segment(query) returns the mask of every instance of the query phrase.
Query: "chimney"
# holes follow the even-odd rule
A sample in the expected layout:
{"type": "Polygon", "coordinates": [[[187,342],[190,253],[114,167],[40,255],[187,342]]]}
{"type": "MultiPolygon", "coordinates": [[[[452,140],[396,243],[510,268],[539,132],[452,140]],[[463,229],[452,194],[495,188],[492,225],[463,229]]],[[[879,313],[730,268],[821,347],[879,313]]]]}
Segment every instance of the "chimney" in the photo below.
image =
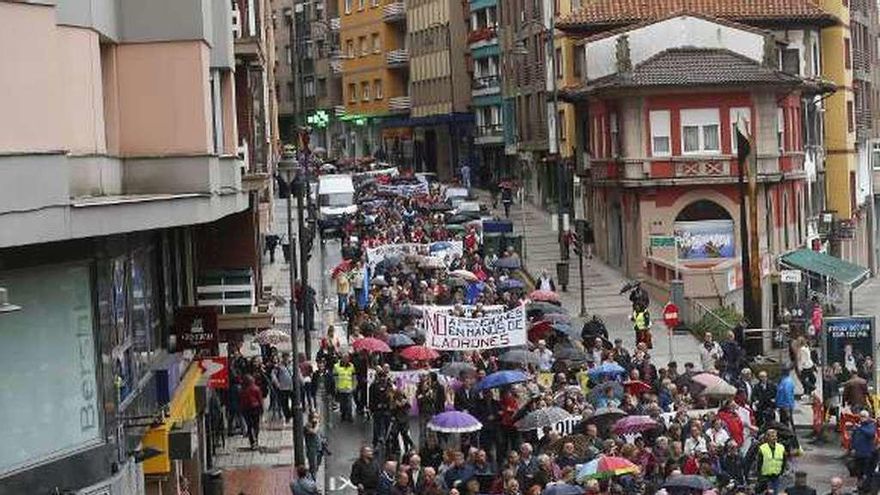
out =
{"type": "Polygon", "coordinates": [[[630,75],[633,69],[632,64],[628,35],[624,34],[617,38],[616,43],[616,59],[617,71],[619,75],[630,75]]]}
{"type": "Polygon", "coordinates": [[[771,34],[764,35],[763,65],[768,68],[779,70],[780,66],[779,55],[776,43],[775,36],[771,34]]]}

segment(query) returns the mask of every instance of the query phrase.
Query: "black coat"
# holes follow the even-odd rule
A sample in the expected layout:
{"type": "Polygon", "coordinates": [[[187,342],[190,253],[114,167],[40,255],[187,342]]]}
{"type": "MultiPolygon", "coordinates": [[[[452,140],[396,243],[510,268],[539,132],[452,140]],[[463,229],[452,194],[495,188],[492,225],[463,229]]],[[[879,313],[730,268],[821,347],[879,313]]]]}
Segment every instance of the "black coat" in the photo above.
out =
{"type": "Polygon", "coordinates": [[[375,461],[367,462],[360,458],[353,463],[351,470],[350,479],[353,485],[363,485],[365,494],[372,494],[376,492],[379,482],[379,468],[375,461]]]}

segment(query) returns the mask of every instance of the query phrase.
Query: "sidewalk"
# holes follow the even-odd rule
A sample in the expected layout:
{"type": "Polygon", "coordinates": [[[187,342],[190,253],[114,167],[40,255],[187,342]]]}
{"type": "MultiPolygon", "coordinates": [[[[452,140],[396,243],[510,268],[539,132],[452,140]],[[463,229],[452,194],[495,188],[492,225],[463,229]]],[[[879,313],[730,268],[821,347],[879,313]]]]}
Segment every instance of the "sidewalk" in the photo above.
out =
{"type": "MultiPolygon", "coordinates": [[[[628,349],[635,348],[635,337],[630,318],[631,304],[627,296],[618,292],[628,282],[621,274],[597,258],[589,259],[584,258],[585,309],[588,319],[595,315],[604,321],[611,339],[621,338],[628,349]]],[[[556,279],[556,264],[560,259],[559,247],[551,216],[548,212],[526,202],[524,215],[519,204],[512,205],[510,219],[514,224],[515,234],[524,234],[524,265],[533,276],[537,276],[543,268],[556,279]]],[[[677,361],[681,370],[685,362],[692,362],[699,366],[699,342],[689,334],[674,334],[670,341],[661,317],[664,301],[651,301],[650,312],[653,322],[653,336],[654,348],[651,354],[655,365],[665,365],[672,360],[677,361]]],[[[569,261],[569,284],[565,293],[556,285],[563,305],[573,315],[580,314],[580,278],[577,258],[572,251],[569,261]]],[[[491,204],[489,193],[478,189],[477,193],[485,204],[491,204]]],[[[491,213],[503,218],[504,214],[500,205],[491,213]]],[[[575,318],[576,323],[579,327],[585,319],[575,318]]]]}

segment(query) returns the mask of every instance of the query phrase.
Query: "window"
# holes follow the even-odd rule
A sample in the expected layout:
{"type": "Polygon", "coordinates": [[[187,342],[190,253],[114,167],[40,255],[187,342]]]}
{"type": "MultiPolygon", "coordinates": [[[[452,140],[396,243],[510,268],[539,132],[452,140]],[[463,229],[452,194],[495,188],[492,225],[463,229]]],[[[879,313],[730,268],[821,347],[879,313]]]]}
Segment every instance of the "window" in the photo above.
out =
{"type": "Polygon", "coordinates": [[[351,14],[352,8],[352,0],[345,0],[344,5],[344,13],[347,14],[351,14]]]}
{"type": "Polygon", "coordinates": [[[303,83],[303,93],[305,97],[315,97],[315,82],[314,78],[310,77],[305,77],[303,83]]]}
{"type": "Polygon", "coordinates": [[[564,111],[560,110],[557,117],[560,140],[564,142],[566,139],[565,115],[564,111]]]}
{"type": "Polygon", "coordinates": [[[737,150],[737,129],[739,120],[741,119],[745,122],[747,131],[749,130],[751,121],[750,112],[750,108],[746,107],[736,107],[730,109],[730,126],[731,132],[730,136],[731,142],[731,151],[736,154],[737,150]]]}
{"type": "Polygon", "coordinates": [[[362,101],[369,101],[370,99],[370,83],[366,81],[361,83],[361,93],[362,101]]]}
{"type": "Polygon", "coordinates": [[[847,126],[850,133],[854,132],[855,125],[854,118],[854,105],[852,101],[847,101],[847,126]]]}
{"type": "Polygon", "coordinates": [[[556,48],[555,51],[554,65],[556,78],[563,78],[562,54],[562,48],[556,48]]]}
{"type": "Polygon", "coordinates": [[[374,53],[380,53],[381,51],[381,44],[380,37],[378,33],[373,33],[372,36],[372,48],[374,53]]]}
{"type": "Polygon", "coordinates": [[[383,99],[383,89],[382,80],[380,79],[375,79],[373,83],[374,93],[374,95],[375,99],[379,100],[383,99]]]}
{"type": "Polygon", "coordinates": [[[812,46],[812,59],[813,72],[811,75],[814,77],[818,77],[820,74],[820,55],[819,46],[818,42],[813,41],[812,46]]]}
{"type": "Polygon", "coordinates": [[[379,0],[371,0],[371,6],[374,7],[378,7],[380,5],[379,0]]]}
{"type": "Polygon", "coordinates": [[[367,55],[368,51],[367,44],[367,40],[365,36],[360,36],[358,42],[359,40],[359,52],[360,56],[364,56],[367,55]]]}
{"type": "Polygon", "coordinates": [[[670,143],[670,112],[667,110],[659,110],[657,111],[651,111],[649,114],[651,136],[652,156],[668,156],[671,154],[670,143]]]}
{"type": "Polygon", "coordinates": [[[291,48],[290,44],[286,44],[285,47],[285,55],[287,63],[288,66],[292,65],[292,55],[291,48]]]}
{"type": "Polygon", "coordinates": [[[693,110],[681,110],[682,148],[683,154],[720,153],[720,136],[719,113],[718,109],[693,109],[693,110]]]}
{"type": "Polygon", "coordinates": [[[849,70],[852,69],[851,52],[851,42],[849,38],[844,38],[844,55],[845,69],[849,70]]]}
{"type": "Polygon", "coordinates": [[[781,154],[785,149],[785,113],[783,108],[777,108],[777,136],[778,148],[781,154]]]}
{"type": "Polygon", "coordinates": [[[323,98],[327,96],[327,83],[326,78],[318,78],[317,85],[317,95],[319,98],[323,98]]]}
{"type": "Polygon", "coordinates": [[[781,50],[782,66],[782,71],[789,74],[796,75],[800,75],[800,50],[796,48],[789,48],[781,50]]]}
{"type": "Polygon", "coordinates": [[[582,78],[584,75],[584,65],[586,60],[585,49],[585,45],[576,45],[573,50],[573,74],[575,78],[582,78]]]}
{"type": "Polygon", "coordinates": [[[618,117],[616,113],[611,113],[609,120],[610,141],[611,151],[611,156],[615,157],[619,156],[619,136],[618,117]]]}
{"type": "Polygon", "coordinates": [[[365,0],[358,0],[358,10],[364,10],[365,6],[365,0]]]}
{"type": "Polygon", "coordinates": [[[353,58],[354,56],[354,41],[350,39],[346,41],[346,57],[349,58],[353,58]]]}
{"type": "Polygon", "coordinates": [[[349,96],[349,102],[352,103],[356,103],[357,101],[357,88],[356,84],[352,83],[351,82],[348,86],[349,96]]]}

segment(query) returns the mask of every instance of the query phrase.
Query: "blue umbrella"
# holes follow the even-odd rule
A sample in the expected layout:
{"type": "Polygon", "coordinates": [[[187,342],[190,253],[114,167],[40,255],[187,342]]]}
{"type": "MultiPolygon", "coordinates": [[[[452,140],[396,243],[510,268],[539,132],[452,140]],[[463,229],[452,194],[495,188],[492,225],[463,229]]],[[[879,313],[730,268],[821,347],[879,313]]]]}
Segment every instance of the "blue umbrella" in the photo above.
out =
{"type": "Polygon", "coordinates": [[[402,347],[411,346],[415,344],[413,340],[408,336],[404,334],[396,333],[388,336],[387,344],[390,346],[388,347],[397,348],[402,347]]]}
{"type": "Polygon", "coordinates": [[[494,264],[494,268],[509,269],[518,269],[522,266],[519,258],[509,257],[505,257],[503,258],[499,258],[494,264]]]}
{"type": "Polygon", "coordinates": [[[591,379],[603,377],[612,377],[627,373],[625,369],[616,363],[604,363],[594,368],[588,370],[588,375],[591,379]]]}
{"type": "Polygon", "coordinates": [[[506,370],[493,373],[487,376],[476,385],[476,390],[484,390],[524,382],[529,380],[529,375],[521,371],[515,370],[506,370]]]}
{"type": "Polygon", "coordinates": [[[583,488],[573,485],[565,483],[553,483],[546,486],[542,492],[542,495],[581,495],[585,492],[583,488]]]}
{"type": "Polygon", "coordinates": [[[499,283],[497,286],[498,290],[502,291],[506,291],[516,289],[522,289],[525,287],[524,283],[517,279],[507,278],[499,283]]]}
{"type": "Polygon", "coordinates": [[[558,333],[562,335],[566,336],[573,340],[580,340],[580,331],[574,328],[570,325],[561,323],[556,323],[552,325],[552,329],[558,333]]]}

